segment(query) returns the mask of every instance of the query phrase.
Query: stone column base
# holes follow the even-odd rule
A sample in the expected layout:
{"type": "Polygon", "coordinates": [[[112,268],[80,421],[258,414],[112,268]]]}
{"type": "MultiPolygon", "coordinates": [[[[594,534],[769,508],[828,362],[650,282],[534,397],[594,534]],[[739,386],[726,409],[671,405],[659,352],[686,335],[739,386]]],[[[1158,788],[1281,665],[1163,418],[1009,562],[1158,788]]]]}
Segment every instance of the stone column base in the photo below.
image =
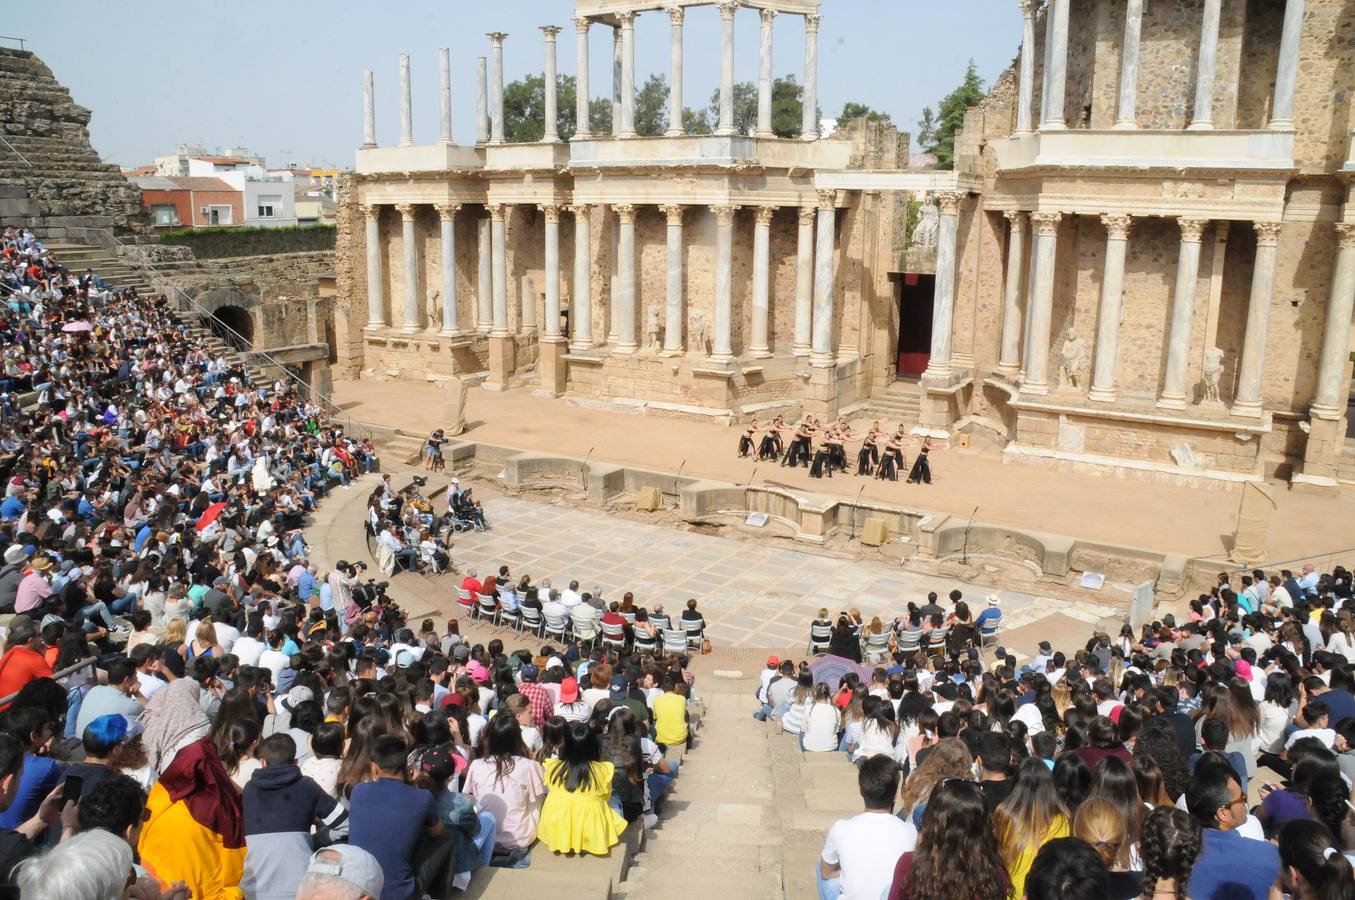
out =
{"type": "Polygon", "coordinates": [[[835,420],[838,416],[838,388],[835,368],[812,366],[809,371],[809,378],[805,386],[803,406],[804,412],[828,421],[835,420]]]}
{"type": "Polygon", "coordinates": [[[554,397],[560,396],[565,392],[567,384],[567,364],[564,356],[569,352],[567,341],[564,337],[542,337],[538,344],[540,353],[539,368],[542,392],[554,397]]]}
{"type": "Polygon", "coordinates": [[[1309,419],[1309,428],[1305,445],[1302,473],[1293,477],[1291,483],[1295,490],[1308,490],[1329,493],[1335,492],[1339,458],[1344,445],[1346,424],[1344,418],[1329,419],[1314,416],[1309,419]]]}
{"type": "Polygon", "coordinates": [[[482,387],[498,391],[507,390],[516,367],[515,341],[512,335],[491,335],[488,340],[488,375],[482,387]]]}

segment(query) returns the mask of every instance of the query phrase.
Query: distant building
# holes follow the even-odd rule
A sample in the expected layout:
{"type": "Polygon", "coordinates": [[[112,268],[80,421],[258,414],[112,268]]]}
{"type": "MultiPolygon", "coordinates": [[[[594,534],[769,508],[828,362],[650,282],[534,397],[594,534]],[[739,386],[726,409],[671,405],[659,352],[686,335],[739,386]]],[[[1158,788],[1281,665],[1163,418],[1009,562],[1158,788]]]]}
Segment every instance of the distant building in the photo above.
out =
{"type": "Polygon", "coordinates": [[[246,220],[242,192],[219,178],[186,176],[174,177],[152,175],[132,177],[131,181],[141,190],[144,205],[150,213],[152,226],[158,229],[185,228],[204,228],[244,225],[246,220]]]}

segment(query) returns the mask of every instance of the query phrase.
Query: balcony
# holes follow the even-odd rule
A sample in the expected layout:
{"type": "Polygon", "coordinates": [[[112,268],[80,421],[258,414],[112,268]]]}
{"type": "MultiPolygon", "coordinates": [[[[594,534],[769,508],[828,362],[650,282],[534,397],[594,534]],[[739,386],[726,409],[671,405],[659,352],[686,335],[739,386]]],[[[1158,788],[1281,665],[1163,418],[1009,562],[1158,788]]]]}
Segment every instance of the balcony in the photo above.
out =
{"type": "Polygon", "coordinates": [[[396,174],[412,172],[429,172],[476,169],[483,168],[485,164],[482,151],[477,148],[446,144],[434,144],[403,147],[383,147],[359,149],[356,154],[355,171],[360,174],[396,174]]]}
{"type": "Polygon", "coordinates": [[[1081,169],[1114,168],[1187,170],[1273,170],[1279,172],[1293,169],[1293,133],[1276,131],[1102,130],[1075,129],[1063,131],[1048,131],[1014,136],[994,142],[999,171],[1008,172],[1044,168],[1072,168],[1081,169]]]}

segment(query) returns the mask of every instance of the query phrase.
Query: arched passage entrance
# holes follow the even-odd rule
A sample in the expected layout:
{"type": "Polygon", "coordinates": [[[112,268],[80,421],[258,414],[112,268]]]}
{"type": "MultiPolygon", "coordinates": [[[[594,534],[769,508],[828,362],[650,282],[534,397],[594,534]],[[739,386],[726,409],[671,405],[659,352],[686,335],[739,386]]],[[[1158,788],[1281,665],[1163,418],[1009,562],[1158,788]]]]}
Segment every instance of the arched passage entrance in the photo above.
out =
{"type": "Polygon", "coordinates": [[[253,320],[248,311],[238,306],[226,305],[217,308],[212,314],[212,331],[236,350],[249,350],[253,342],[253,320]]]}

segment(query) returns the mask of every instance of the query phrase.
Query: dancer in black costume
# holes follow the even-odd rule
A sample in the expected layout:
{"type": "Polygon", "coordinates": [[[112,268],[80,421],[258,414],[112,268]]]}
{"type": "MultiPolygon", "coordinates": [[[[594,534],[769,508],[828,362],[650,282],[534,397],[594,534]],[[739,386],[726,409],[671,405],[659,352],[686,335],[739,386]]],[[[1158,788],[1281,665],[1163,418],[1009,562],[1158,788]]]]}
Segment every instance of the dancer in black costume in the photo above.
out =
{"type": "Polygon", "coordinates": [[[821,478],[825,476],[831,478],[834,465],[832,451],[827,438],[814,453],[809,475],[814,478],[821,478]]]}
{"type": "Polygon", "coordinates": [[[739,457],[748,457],[753,455],[755,444],[755,438],[758,428],[756,419],[753,419],[739,440],[738,451],[739,457]]]}
{"type": "Polygon", "coordinates": [[[799,424],[782,460],[781,465],[793,467],[802,463],[807,467],[810,462],[810,452],[811,440],[813,432],[812,419],[808,417],[799,424]]]}
{"type": "Polygon", "coordinates": [[[886,442],[884,451],[881,458],[876,477],[883,480],[898,481],[898,472],[903,460],[901,448],[896,436],[891,436],[886,442]]]}
{"type": "Polygon", "coordinates": [[[759,460],[775,460],[781,455],[782,449],[781,430],[785,427],[783,417],[778,415],[763,437],[759,447],[758,456],[759,460]]]}
{"type": "Polygon", "coordinates": [[[931,484],[931,473],[928,459],[930,439],[928,437],[924,442],[909,474],[908,483],[913,484],[922,483],[931,484]]]}
{"type": "Polygon", "coordinates": [[[858,454],[858,475],[870,476],[874,470],[874,464],[873,459],[878,459],[878,449],[876,442],[879,436],[876,429],[872,427],[863,440],[863,444],[858,454]]]}

